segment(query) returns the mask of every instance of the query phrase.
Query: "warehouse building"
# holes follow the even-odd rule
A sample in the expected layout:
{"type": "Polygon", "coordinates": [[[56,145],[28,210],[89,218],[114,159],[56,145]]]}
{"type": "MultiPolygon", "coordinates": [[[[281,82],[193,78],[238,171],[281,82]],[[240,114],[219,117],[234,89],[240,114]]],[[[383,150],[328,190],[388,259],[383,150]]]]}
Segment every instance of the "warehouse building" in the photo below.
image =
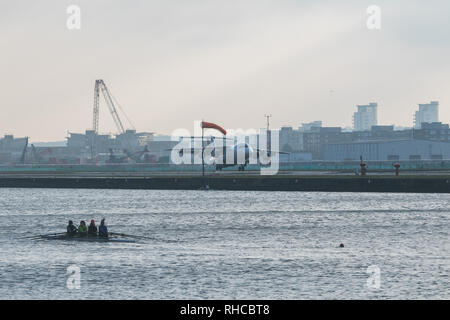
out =
{"type": "Polygon", "coordinates": [[[334,143],[325,145],[324,152],[324,160],[331,161],[359,160],[361,155],[366,160],[389,160],[393,161],[406,160],[433,160],[450,159],[450,143],[444,142],[413,139],[381,141],[380,140],[343,143],[334,143]]]}

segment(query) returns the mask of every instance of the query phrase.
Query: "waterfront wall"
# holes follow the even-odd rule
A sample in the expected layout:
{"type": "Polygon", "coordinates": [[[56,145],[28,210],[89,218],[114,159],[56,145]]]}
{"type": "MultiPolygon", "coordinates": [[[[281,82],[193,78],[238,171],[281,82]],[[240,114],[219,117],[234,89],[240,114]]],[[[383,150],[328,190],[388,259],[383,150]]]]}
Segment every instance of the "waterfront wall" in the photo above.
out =
{"type": "MultiPolygon", "coordinates": [[[[96,165],[70,165],[58,164],[54,165],[46,164],[18,164],[10,166],[0,164],[0,173],[47,173],[52,172],[56,173],[99,172],[146,172],[153,173],[166,172],[171,173],[184,172],[201,172],[203,167],[199,164],[192,165],[186,164],[181,165],[169,164],[118,164],[96,165]]],[[[445,160],[397,161],[365,161],[367,172],[386,171],[394,172],[394,164],[398,162],[402,171],[450,170],[450,159],[445,160]]],[[[312,161],[290,162],[280,162],[279,167],[280,172],[291,171],[325,171],[323,170],[353,172],[360,169],[360,160],[356,161],[312,161]]],[[[261,167],[258,165],[246,165],[246,171],[260,171],[261,167]]],[[[215,165],[205,165],[205,171],[210,172],[215,172],[215,165]]],[[[237,166],[222,169],[224,171],[237,171],[237,166]]]]}
{"type": "Polygon", "coordinates": [[[103,189],[156,189],[179,190],[199,190],[203,189],[218,190],[244,190],[267,191],[313,191],[336,192],[401,192],[424,193],[450,193],[450,176],[406,176],[402,177],[386,176],[286,176],[248,176],[244,175],[228,176],[211,176],[207,177],[197,176],[174,176],[146,177],[73,177],[69,176],[41,177],[14,176],[0,177],[0,187],[17,188],[80,188],[103,189]]]}

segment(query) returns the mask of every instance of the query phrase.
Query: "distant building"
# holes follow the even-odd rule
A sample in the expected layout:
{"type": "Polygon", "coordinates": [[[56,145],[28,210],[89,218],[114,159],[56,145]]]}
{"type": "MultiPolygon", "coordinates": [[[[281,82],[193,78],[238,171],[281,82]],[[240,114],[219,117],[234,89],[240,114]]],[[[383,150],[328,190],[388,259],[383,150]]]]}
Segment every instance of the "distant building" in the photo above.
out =
{"type": "Polygon", "coordinates": [[[420,129],[394,130],[394,126],[372,126],[371,131],[355,131],[351,133],[341,133],[339,138],[335,138],[333,142],[329,142],[323,147],[322,160],[333,161],[358,160],[360,156],[367,160],[393,161],[404,160],[429,160],[450,159],[450,129],[448,124],[443,124],[439,122],[423,123],[420,129]]]}
{"type": "Polygon", "coordinates": [[[22,151],[27,143],[27,138],[16,138],[15,139],[13,135],[6,135],[2,138],[0,138],[0,151],[22,151]]]}
{"type": "Polygon", "coordinates": [[[329,143],[339,142],[342,138],[341,131],[341,127],[312,127],[310,132],[303,132],[303,150],[301,151],[312,153],[312,160],[317,160],[322,159],[324,146],[329,143]]]}
{"type": "Polygon", "coordinates": [[[394,128],[395,131],[407,130],[411,130],[413,128],[411,127],[399,126],[395,125],[394,128]]]}
{"type": "Polygon", "coordinates": [[[322,121],[315,121],[307,123],[302,123],[302,125],[297,129],[302,132],[312,131],[310,130],[314,127],[322,127],[322,121]]]}
{"type": "Polygon", "coordinates": [[[327,144],[324,149],[324,155],[323,160],[328,161],[340,161],[359,160],[361,155],[366,160],[390,161],[411,160],[435,160],[450,159],[450,143],[444,142],[410,139],[394,140],[386,141],[378,140],[327,144]]]}
{"type": "Polygon", "coordinates": [[[354,113],[353,118],[353,126],[355,131],[369,131],[373,125],[377,125],[377,103],[372,102],[367,105],[357,105],[357,112],[354,113]]]}
{"type": "Polygon", "coordinates": [[[87,156],[83,153],[90,153],[95,141],[97,148],[97,153],[108,153],[109,149],[113,147],[113,140],[111,136],[106,134],[102,135],[97,134],[97,136],[93,130],[86,130],[85,134],[75,133],[69,133],[69,137],[67,137],[67,144],[68,152],[72,154],[78,153],[83,156],[87,156]]]}
{"type": "Polygon", "coordinates": [[[0,162],[1,164],[14,162],[18,162],[21,157],[23,151],[28,143],[28,138],[16,138],[12,135],[6,135],[2,138],[0,138],[0,162]]]}
{"type": "Polygon", "coordinates": [[[107,153],[111,147],[113,141],[112,137],[108,134],[97,134],[92,130],[86,130],[86,135],[87,143],[86,147],[90,150],[95,144],[96,146],[96,151],[99,153],[107,153]]]}
{"type": "Polygon", "coordinates": [[[368,138],[372,140],[376,140],[389,139],[407,138],[411,135],[407,132],[406,136],[402,136],[399,132],[394,131],[394,126],[392,125],[377,125],[371,127],[370,134],[368,138]]]}
{"type": "Polygon", "coordinates": [[[147,132],[140,132],[138,133],[134,130],[128,129],[124,133],[116,135],[115,142],[114,140],[114,145],[116,149],[122,149],[135,150],[145,145],[149,142],[153,140],[153,133],[147,132]]]}
{"type": "Polygon", "coordinates": [[[85,134],[73,133],[69,133],[69,137],[67,139],[67,147],[72,151],[78,150],[79,153],[89,152],[94,144],[96,144],[98,153],[109,153],[110,149],[117,150],[123,150],[136,151],[141,149],[150,142],[153,141],[153,133],[149,132],[136,132],[136,130],[127,130],[123,133],[119,134],[114,137],[108,134],[97,134],[92,130],[86,130],[85,134]]]}
{"type": "Polygon", "coordinates": [[[292,127],[282,127],[279,132],[279,147],[281,151],[290,152],[298,152],[302,150],[303,148],[303,134],[299,130],[295,130],[294,131],[292,127]]]}
{"type": "Polygon", "coordinates": [[[417,139],[435,141],[439,141],[450,142],[450,136],[449,138],[450,130],[448,124],[442,124],[441,122],[437,122],[429,123],[425,122],[421,124],[421,129],[414,129],[413,134],[414,138],[417,139]]]}
{"type": "Polygon", "coordinates": [[[421,128],[422,124],[423,123],[427,123],[438,122],[438,112],[439,102],[437,101],[432,101],[428,104],[419,104],[419,110],[415,112],[414,119],[414,128],[419,129],[421,128]]]}
{"type": "Polygon", "coordinates": [[[70,133],[69,131],[69,137],[67,137],[67,147],[70,149],[80,149],[80,150],[86,147],[87,143],[87,139],[85,134],[75,133],[70,133]]]}
{"type": "Polygon", "coordinates": [[[172,137],[173,136],[167,135],[154,135],[152,141],[171,141],[172,137]]]}
{"type": "Polygon", "coordinates": [[[353,131],[353,127],[349,126],[344,127],[342,128],[342,132],[352,132],[353,131]]]}

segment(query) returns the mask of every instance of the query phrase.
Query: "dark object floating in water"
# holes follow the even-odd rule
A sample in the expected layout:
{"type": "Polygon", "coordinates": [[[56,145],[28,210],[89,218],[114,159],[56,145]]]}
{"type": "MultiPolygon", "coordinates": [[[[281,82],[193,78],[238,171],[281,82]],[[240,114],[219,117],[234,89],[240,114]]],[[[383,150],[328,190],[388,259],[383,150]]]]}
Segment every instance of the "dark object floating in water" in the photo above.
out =
{"type": "Polygon", "coordinates": [[[342,243],[338,246],[341,248],[345,247],[344,246],[344,244],[342,243]]]}

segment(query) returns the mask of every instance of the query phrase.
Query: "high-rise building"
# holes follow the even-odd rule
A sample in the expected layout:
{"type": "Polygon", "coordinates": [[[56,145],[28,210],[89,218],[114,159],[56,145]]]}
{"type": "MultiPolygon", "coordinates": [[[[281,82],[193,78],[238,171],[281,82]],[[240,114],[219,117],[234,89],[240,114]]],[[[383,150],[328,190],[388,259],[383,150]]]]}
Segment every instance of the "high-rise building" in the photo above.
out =
{"type": "Polygon", "coordinates": [[[370,131],[372,126],[377,125],[377,103],[372,102],[367,105],[357,105],[357,112],[354,113],[353,118],[353,126],[355,131],[370,131]]]}
{"type": "Polygon", "coordinates": [[[414,121],[414,128],[419,129],[422,127],[422,123],[428,123],[439,122],[438,117],[438,109],[439,105],[438,101],[432,101],[428,104],[419,104],[419,110],[415,112],[414,121]]]}

